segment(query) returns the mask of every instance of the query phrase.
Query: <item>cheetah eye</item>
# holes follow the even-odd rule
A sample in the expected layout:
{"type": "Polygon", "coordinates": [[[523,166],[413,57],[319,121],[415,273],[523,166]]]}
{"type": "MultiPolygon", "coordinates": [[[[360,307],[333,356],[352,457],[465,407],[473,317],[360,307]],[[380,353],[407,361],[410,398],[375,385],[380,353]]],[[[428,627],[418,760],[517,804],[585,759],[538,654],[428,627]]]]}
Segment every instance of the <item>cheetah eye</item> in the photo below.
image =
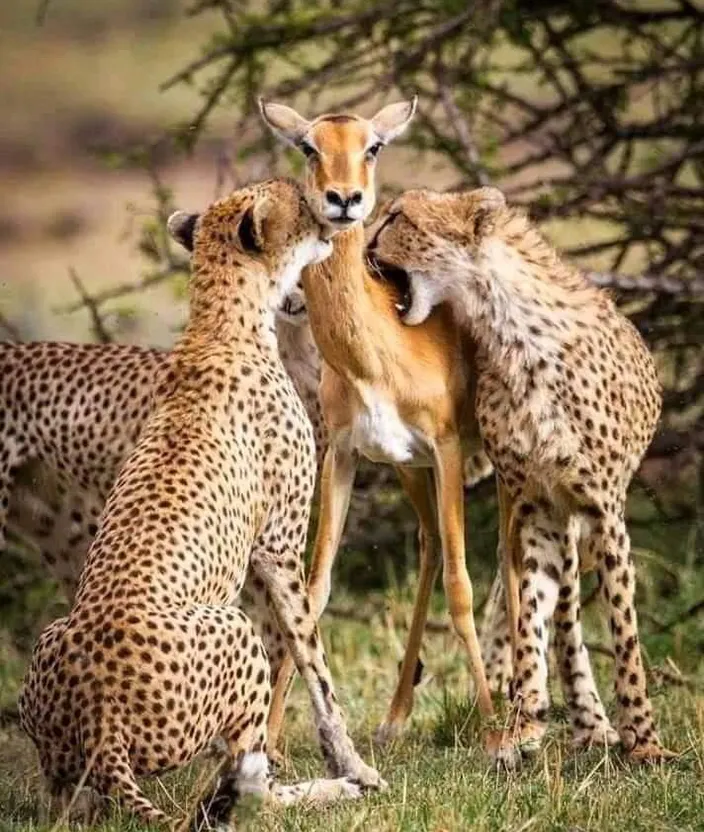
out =
{"type": "Polygon", "coordinates": [[[309,143],[305,141],[300,141],[299,148],[306,158],[310,160],[314,160],[318,158],[319,154],[317,150],[309,143]]]}
{"type": "Polygon", "coordinates": [[[378,155],[383,146],[384,146],[382,142],[377,142],[370,146],[366,151],[366,157],[367,161],[374,161],[378,155]]]}

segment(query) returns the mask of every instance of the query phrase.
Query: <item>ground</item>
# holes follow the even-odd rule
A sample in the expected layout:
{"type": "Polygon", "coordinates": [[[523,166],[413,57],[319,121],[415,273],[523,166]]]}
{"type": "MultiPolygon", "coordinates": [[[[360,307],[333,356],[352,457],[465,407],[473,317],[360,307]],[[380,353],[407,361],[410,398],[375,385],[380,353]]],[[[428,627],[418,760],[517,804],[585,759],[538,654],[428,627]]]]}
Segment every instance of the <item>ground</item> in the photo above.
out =
{"type": "MultiPolygon", "coordinates": [[[[413,575],[409,583],[361,598],[337,593],[323,626],[334,676],[358,746],[365,757],[374,760],[391,786],[387,793],[319,812],[302,809],[253,811],[248,805],[241,811],[241,829],[346,832],[350,830],[492,830],[592,830],[625,832],[704,829],[704,661],[701,648],[701,623],[691,617],[665,634],[655,634],[656,625],[644,623],[644,643],[654,704],[665,744],[681,753],[679,760],[662,768],[640,768],[624,764],[617,753],[598,750],[576,756],[570,750],[565,714],[556,695],[554,719],[544,751],[515,776],[493,772],[479,749],[473,711],[463,696],[469,679],[461,651],[447,628],[441,596],[435,599],[432,631],[426,637],[424,656],[426,668],[407,736],[383,754],[373,749],[370,738],[392,693],[411,606],[413,575]]],[[[0,830],[49,832],[53,825],[35,820],[44,805],[33,748],[17,729],[0,729],[0,830]]],[[[322,773],[305,691],[297,682],[287,725],[283,778],[288,782],[322,773]]],[[[213,764],[203,759],[186,770],[147,784],[149,792],[164,810],[192,805],[199,780],[213,764]]],[[[600,652],[609,642],[591,604],[587,614],[587,633],[607,704],[611,701],[610,659],[600,652]]],[[[0,660],[0,695],[5,706],[13,701],[24,662],[7,648],[0,660]]],[[[100,829],[110,832],[144,829],[118,812],[100,829]]],[[[671,610],[661,602],[656,610],[660,621],[670,621],[684,608],[681,597],[671,610]]]]}

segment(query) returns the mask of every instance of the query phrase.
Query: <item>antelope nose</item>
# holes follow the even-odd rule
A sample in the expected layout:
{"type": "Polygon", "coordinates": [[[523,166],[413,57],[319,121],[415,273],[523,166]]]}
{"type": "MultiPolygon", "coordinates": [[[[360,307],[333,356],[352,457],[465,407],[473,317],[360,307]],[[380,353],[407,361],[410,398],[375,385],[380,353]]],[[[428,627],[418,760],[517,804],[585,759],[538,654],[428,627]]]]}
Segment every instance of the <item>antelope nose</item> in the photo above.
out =
{"type": "Polygon", "coordinates": [[[339,191],[332,189],[325,190],[325,198],[329,204],[344,209],[359,205],[363,202],[363,191],[359,190],[355,190],[349,193],[346,197],[339,191]]]}
{"type": "Polygon", "coordinates": [[[345,207],[347,203],[341,194],[337,190],[327,189],[325,193],[326,200],[332,205],[340,207],[345,207]]]}

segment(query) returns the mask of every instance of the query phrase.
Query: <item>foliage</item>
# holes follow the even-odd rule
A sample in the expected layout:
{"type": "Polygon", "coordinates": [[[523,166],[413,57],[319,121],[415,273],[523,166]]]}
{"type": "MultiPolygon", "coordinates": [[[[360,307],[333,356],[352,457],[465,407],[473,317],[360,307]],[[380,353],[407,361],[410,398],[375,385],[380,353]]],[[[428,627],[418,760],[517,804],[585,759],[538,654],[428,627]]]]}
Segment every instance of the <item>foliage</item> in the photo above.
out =
{"type": "MultiPolygon", "coordinates": [[[[238,156],[250,171],[291,171],[299,156],[281,149],[261,124],[257,98],[288,100],[312,115],[328,108],[368,110],[391,98],[419,93],[419,110],[402,148],[391,151],[423,162],[418,166],[404,165],[394,188],[423,184],[465,188],[493,181],[515,202],[524,205],[565,253],[584,266],[593,282],[618,290],[620,303],[656,352],[665,392],[661,432],[649,453],[653,462],[643,481],[660,507],[675,490],[684,495],[674,516],[688,515],[700,559],[704,518],[704,356],[701,321],[704,305],[704,17],[689,0],[631,3],[619,0],[567,4],[485,0],[470,5],[452,0],[334,3],[287,0],[196,0],[187,13],[194,19],[217,14],[222,28],[163,88],[198,84],[203,99],[198,113],[172,133],[177,144],[191,151],[219,107],[235,113],[238,156]],[[661,483],[664,462],[686,473],[675,483],[661,483]],[[419,183],[412,172],[420,168],[434,178],[419,183]]],[[[183,273],[184,260],[172,251],[162,229],[170,198],[150,163],[163,147],[162,139],[150,151],[131,154],[150,170],[158,205],[157,222],[145,230],[141,248],[153,265],[142,280],[83,300],[93,315],[95,333],[103,339],[110,327],[99,328],[101,304],[183,273]]],[[[407,527],[382,474],[366,492],[370,506],[357,505],[360,514],[391,516],[391,528],[407,527]]],[[[384,522],[374,525],[375,542],[385,544],[384,522]]],[[[654,520],[669,521],[674,515],[665,509],[654,520]]]]}

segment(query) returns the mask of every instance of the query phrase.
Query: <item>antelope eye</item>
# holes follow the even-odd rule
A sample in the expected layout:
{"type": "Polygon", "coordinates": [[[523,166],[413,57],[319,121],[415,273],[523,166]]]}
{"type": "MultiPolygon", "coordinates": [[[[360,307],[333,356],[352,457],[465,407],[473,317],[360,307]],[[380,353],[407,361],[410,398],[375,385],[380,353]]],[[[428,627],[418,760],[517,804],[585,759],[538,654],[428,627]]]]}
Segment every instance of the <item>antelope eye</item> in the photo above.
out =
{"type": "Polygon", "coordinates": [[[369,161],[375,160],[379,152],[383,146],[383,142],[377,142],[369,147],[366,152],[366,156],[369,161]]]}
{"type": "Polygon", "coordinates": [[[318,151],[310,144],[308,142],[302,141],[299,146],[300,149],[306,158],[311,159],[316,159],[319,155],[318,151]]]}

